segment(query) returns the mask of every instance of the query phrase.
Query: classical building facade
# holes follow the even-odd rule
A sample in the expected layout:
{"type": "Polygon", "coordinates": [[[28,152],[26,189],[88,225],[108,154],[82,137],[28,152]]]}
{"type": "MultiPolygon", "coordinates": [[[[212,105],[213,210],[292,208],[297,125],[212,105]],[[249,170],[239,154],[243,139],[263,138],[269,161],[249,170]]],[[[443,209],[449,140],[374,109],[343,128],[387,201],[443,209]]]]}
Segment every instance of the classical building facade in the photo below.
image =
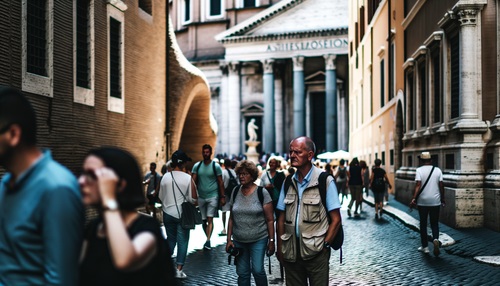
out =
{"type": "Polygon", "coordinates": [[[14,87],[22,90],[32,103],[37,113],[39,142],[41,146],[50,148],[55,158],[76,173],[80,170],[83,159],[89,149],[102,145],[115,145],[130,150],[138,159],[145,172],[152,160],[162,165],[176,148],[182,146],[193,156],[200,154],[200,142],[216,143],[215,125],[211,124],[209,107],[210,93],[206,78],[183,57],[175,41],[173,30],[169,31],[166,1],[110,0],[105,1],[87,0],[59,1],[49,0],[42,1],[20,0],[0,5],[0,40],[0,84],[14,87]]]}
{"type": "Polygon", "coordinates": [[[382,159],[382,167],[386,170],[391,183],[393,181],[396,170],[402,165],[402,109],[396,106],[404,106],[404,78],[402,74],[404,43],[404,34],[401,25],[403,19],[402,6],[395,5],[391,6],[391,1],[371,1],[359,0],[357,1],[349,1],[349,42],[350,46],[349,67],[351,81],[349,88],[350,104],[349,108],[350,120],[350,145],[349,150],[353,156],[366,161],[369,165],[373,165],[375,159],[382,159]],[[398,117],[401,122],[396,124],[398,117]]]}
{"type": "MultiPolygon", "coordinates": [[[[499,149],[500,77],[498,73],[500,69],[499,14],[499,0],[453,0],[433,1],[417,0],[395,1],[380,1],[377,9],[386,9],[393,15],[403,14],[401,22],[393,22],[390,27],[397,36],[400,31],[404,37],[404,48],[401,54],[397,54],[400,50],[396,48],[396,77],[404,77],[404,86],[401,96],[394,94],[396,103],[392,126],[395,142],[402,142],[400,167],[396,164],[396,196],[399,201],[409,202],[414,188],[415,169],[419,164],[418,155],[423,151],[431,152],[434,163],[443,170],[444,176],[446,206],[441,211],[441,221],[455,227],[486,227],[500,231],[500,154],[499,149]],[[403,64],[398,64],[402,56],[403,64]],[[396,26],[400,23],[401,29],[396,26]]],[[[379,72],[381,77],[391,76],[383,70],[373,69],[373,73],[379,72]]]]}
{"type": "Polygon", "coordinates": [[[347,87],[348,83],[347,60],[348,47],[347,40],[347,2],[326,0],[240,1],[202,1],[174,0],[172,6],[172,17],[175,23],[177,39],[182,50],[189,60],[205,73],[212,89],[212,109],[218,124],[217,152],[232,155],[245,153],[246,126],[253,117],[258,127],[259,151],[283,153],[287,151],[290,140],[299,135],[308,135],[314,139],[320,150],[334,151],[338,149],[348,149],[347,87]]]}

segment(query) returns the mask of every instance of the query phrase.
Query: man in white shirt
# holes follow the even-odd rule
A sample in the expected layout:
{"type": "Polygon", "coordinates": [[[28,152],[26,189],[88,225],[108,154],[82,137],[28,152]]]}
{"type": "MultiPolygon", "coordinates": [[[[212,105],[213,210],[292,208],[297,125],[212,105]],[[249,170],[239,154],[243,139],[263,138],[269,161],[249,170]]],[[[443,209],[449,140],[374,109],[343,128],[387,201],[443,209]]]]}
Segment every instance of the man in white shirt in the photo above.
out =
{"type": "Polygon", "coordinates": [[[425,253],[429,253],[428,245],[427,226],[427,219],[430,218],[430,223],[432,231],[433,242],[434,248],[433,252],[436,257],[440,254],[439,227],[439,215],[440,207],[445,206],[443,177],[442,172],[438,167],[432,166],[432,160],[429,152],[422,152],[420,158],[423,165],[417,169],[415,178],[416,184],[414,193],[412,203],[418,205],[418,208],[420,220],[420,227],[421,245],[418,250],[425,253]]]}

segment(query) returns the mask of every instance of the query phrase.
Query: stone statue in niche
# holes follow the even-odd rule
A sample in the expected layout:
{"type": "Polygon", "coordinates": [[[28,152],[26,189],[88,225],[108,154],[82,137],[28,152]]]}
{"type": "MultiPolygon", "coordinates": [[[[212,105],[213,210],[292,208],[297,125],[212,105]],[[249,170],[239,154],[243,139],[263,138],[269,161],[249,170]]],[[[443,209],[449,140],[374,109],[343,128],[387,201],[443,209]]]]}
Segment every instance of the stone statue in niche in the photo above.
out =
{"type": "Polygon", "coordinates": [[[249,137],[248,141],[257,141],[257,135],[256,131],[258,128],[259,127],[255,124],[255,120],[253,117],[248,124],[247,126],[247,130],[249,137]]]}

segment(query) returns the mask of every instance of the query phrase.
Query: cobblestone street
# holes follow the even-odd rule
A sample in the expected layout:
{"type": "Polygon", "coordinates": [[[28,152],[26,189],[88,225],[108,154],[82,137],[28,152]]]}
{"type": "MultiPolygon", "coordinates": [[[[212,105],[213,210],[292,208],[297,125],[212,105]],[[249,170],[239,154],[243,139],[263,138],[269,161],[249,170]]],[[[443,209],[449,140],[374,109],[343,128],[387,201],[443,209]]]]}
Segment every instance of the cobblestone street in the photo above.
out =
{"type": "MultiPolygon", "coordinates": [[[[330,265],[330,285],[473,285],[497,285],[500,280],[500,268],[474,261],[473,257],[479,255],[500,255],[499,234],[485,229],[460,231],[449,228],[441,224],[441,232],[445,232],[456,240],[456,244],[442,248],[441,255],[437,258],[432,255],[432,244],[429,244],[431,254],[423,254],[417,251],[419,244],[419,233],[407,226],[398,218],[385,214],[381,220],[375,220],[373,207],[365,204],[360,217],[348,218],[345,203],[342,210],[345,239],[343,250],[343,263],[339,263],[339,250],[332,253],[330,265]]],[[[237,285],[237,277],[234,265],[228,265],[227,256],[224,250],[226,238],[215,235],[221,230],[221,220],[217,218],[212,244],[219,244],[210,251],[203,251],[204,236],[199,227],[191,233],[190,252],[184,270],[188,276],[183,285],[237,285]]],[[[274,255],[271,259],[272,274],[268,275],[270,285],[285,285],[280,279],[279,263],[274,255]]],[[[390,206],[406,211],[406,207],[391,199],[390,206]]],[[[266,258],[265,267],[268,274],[268,259],[266,258]]],[[[415,216],[416,211],[410,214],[415,216]]]]}

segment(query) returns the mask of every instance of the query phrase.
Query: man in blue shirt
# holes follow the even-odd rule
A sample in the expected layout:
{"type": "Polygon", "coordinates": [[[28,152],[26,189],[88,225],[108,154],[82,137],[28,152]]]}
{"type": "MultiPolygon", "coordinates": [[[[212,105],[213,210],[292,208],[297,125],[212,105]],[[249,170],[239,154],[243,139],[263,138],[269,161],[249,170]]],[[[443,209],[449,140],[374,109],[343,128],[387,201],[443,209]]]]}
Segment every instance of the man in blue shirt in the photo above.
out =
{"type": "Polygon", "coordinates": [[[36,147],[36,118],[34,110],[28,100],[18,91],[10,88],[0,87],[0,163],[8,172],[0,181],[0,285],[78,285],[78,262],[83,236],[84,215],[77,180],[67,169],[52,159],[49,151],[43,151],[36,147]]]}
{"type": "Polygon", "coordinates": [[[337,189],[331,177],[327,180],[326,199],[326,204],[324,208],[320,198],[319,183],[319,175],[324,171],[312,165],[312,160],[315,154],[315,145],[311,138],[303,136],[292,140],[289,147],[291,165],[297,169],[292,178],[292,182],[285,195],[284,184],[281,190],[277,205],[277,208],[280,212],[277,223],[277,256],[284,266],[287,285],[315,285],[328,285],[329,271],[330,246],[341,226],[340,205],[337,189]]]}

